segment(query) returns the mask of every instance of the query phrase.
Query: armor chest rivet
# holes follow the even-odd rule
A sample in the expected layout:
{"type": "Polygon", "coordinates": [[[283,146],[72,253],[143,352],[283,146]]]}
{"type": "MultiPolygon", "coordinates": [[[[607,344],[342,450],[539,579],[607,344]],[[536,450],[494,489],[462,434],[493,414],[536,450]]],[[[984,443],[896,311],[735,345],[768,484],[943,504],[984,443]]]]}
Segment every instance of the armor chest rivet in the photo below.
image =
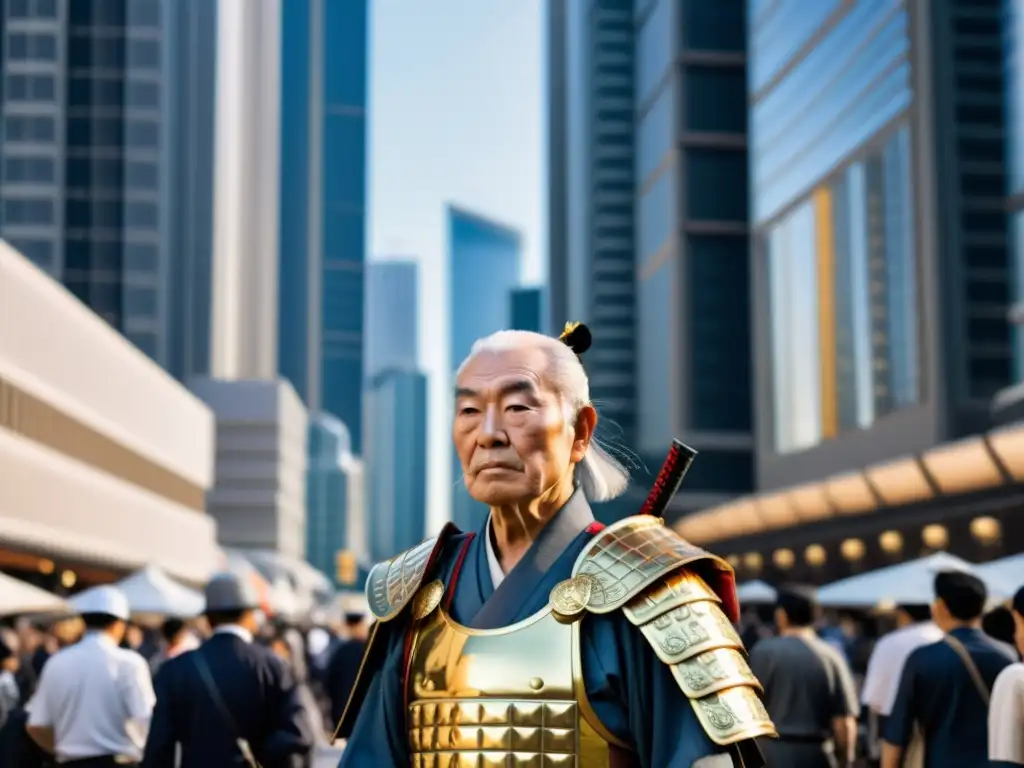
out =
{"type": "Polygon", "coordinates": [[[529,685],[532,690],[538,691],[544,687],[544,681],[539,677],[530,678],[529,685]]]}

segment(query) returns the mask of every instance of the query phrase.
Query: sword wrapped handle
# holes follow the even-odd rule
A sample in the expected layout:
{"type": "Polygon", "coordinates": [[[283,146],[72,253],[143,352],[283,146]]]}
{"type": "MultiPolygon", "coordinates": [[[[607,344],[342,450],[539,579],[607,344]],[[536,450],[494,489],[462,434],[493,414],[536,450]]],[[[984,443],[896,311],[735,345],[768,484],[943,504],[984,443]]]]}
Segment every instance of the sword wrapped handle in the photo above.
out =
{"type": "Polygon", "coordinates": [[[670,502],[677,491],[698,452],[677,439],[673,439],[668,455],[660,470],[640,512],[642,514],[662,517],[670,502]]]}

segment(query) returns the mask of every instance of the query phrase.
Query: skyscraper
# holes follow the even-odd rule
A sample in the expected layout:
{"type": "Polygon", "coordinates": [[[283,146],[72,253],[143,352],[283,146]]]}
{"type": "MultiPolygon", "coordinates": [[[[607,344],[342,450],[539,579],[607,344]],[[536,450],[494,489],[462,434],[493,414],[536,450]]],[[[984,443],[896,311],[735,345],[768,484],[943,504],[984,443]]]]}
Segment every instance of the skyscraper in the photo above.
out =
{"type": "MultiPolygon", "coordinates": [[[[549,7],[549,165],[551,172],[549,267],[551,322],[556,328],[566,320],[585,320],[592,328],[595,344],[586,357],[593,398],[601,403],[606,424],[612,421],[621,431],[608,436],[637,451],[648,470],[655,473],[673,436],[701,451],[673,508],[676,515],[750,489],[753,482],[751,403],[749,289],[746,164],[745,17],[743,0],[649,0],[645,3],[622,0],[552,1],[549,7]]],[[[637,488],[616,506],[627,511],[640,503],[646,476],[640,471],[637,488]]]]}
{"type": "Polygon", "coordinates": [[[568,321],[586,321],[594,336],[594,350],[587,355],[592,397],[601,402],[606,424],[616,423],[627,445],[636,441],[636,320],[634,273],[635,225],[635,77],[634,4],[633,0],[550,0],[548,29],[549,275],[549,321],[555,330],[568,321]]]}
{"type": "MultiPolygon", "coordinates": [[[[468,354],[474,341],[508,326],[509,292],[519,283],[521,267],[521,236],[516,230],[475,213],[450,205],[448,209],[450,366],[454,372],[468,354]]],[[[453,452],[452,520],[463,530],[475,530],[485,509],[469,497],[461,480],[461,467],[453,452]]]]}
{"type": "Polygon", "coordinates": [[[81,3],[50,0],[16,0],[0,6],[0,27],[4,34],[2,110],[4,129],[2,156],[2,234],[10,243],[57,279],[152,358],[181,378],[194,372],[193,358],[204,356],[187,339],[195,334],[208,339],[209,270],[212,204],[213,86],[217,4],[200,0],[139,0],[129,3],[81,3]],[[190,273],[203,275],[190,285],[190,273]]]}
{"type": "Polygon", "coordinates": [[[311,414],[309,422],[309,456],[306,497],[306,559],[317,569],[336,578],[338,552],[348,550],[350,543],[349,520],[362,515],[363,509],[351,510],[352,503],[362,499],[361,489],[353,489],[351,485],[363,483],[362,468],[358,459],[352,455],[348,430],[340,421],[326,414],[311,414]]]}
{"type": "Polygon", "coordinates": [[[767,489],[819,479],[831,473],[920,452],[940,442],[986,428],[992,396],[1011,382],[1011,360],[1008,311],[1003,114],[1004,90],[1000,0],[909,0],[895,3],[809,6],[792,0],[767,6],[752,2],[750,64],[751,184],[756,345],[758,482],[767,489]]]}
{"type": "Polygon", "coordinates": [[[543,332],[547,329],[545,291],[540,287],[516,287],[509,293],[509,328],[539,332],[543,332]]]}
{"type": "Polygon", "coordinates": [[[425,376],[417,371],[391,369],[380,372],[370,383],[368,394],[368,416],[367,445],[369,485],[369,508],[373,511],[366,519],[368,549],[373,562],[380,562],[416,545],[425,537],[427,481],[427,381],[425,376]]]}
{"type": "Polygon", "coordinates": [[[281,0],[218,0],[218,29],[216,83],[216,119],[211,362],[209,375],[225,379],[275,379],[278,372],[278,214],[280,157],[281,69],[281,0]]]}
{"type": "Polygon", "coordinates": [[[281,374],[292,381],[309,408],[333,414],[349,427],[354,453],[361,452],[363,382],[366,165],[366,117],[368,86],[368,1],[289,0],[283,4],[282,60],[283,104],[279,119],[281,128],[280,283],[279,357],[281,374]]]}
{"type": "Polygon", "coordinates": [[[413,370],[418,369],[418,306],[418,263],[407,260],[377,260],[368,264],[367,299],[367,327],[365,353],[367,379],[371,380],[378,373],[386,369],[413,370]]]}

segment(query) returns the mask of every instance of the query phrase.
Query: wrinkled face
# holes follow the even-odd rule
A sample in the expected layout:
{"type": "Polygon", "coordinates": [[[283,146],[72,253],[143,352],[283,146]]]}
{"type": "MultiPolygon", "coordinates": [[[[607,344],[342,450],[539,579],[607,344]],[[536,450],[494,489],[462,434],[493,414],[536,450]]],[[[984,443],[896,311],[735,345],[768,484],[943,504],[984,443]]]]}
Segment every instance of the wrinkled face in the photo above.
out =
{"type": "Polygon", "coordinates": [[[493,506],[520,504],[540,498],[565,481],[571,482],[572,468],[585,454],[596,417],[592,408],[585,408],[574,426],[567,425],[563,405],[556,391],[544,377],[549,364],[547,353],[540,348],[480,353],[466,365],[456,383],[453,436],[468,491],[475,500],[493,506]]]}

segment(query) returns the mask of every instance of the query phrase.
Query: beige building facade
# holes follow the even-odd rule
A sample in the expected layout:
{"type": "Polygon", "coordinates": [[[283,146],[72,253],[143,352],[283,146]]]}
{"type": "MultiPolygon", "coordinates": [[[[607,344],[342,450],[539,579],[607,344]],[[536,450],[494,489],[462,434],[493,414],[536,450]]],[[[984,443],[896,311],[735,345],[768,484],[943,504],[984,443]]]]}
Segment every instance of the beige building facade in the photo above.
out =
{"type": "Polygon", "coordinates": [[[212,483],[214,459],[214,419],[210,409],[62,287],[5,243],[0,241],[0,553],[45,558],[39,562],[77,564],[125,572],[153,563],[181,580],[197,583],[206,579],[221,563],[214,520],[205,513],[205,496],[212,483]]]}

